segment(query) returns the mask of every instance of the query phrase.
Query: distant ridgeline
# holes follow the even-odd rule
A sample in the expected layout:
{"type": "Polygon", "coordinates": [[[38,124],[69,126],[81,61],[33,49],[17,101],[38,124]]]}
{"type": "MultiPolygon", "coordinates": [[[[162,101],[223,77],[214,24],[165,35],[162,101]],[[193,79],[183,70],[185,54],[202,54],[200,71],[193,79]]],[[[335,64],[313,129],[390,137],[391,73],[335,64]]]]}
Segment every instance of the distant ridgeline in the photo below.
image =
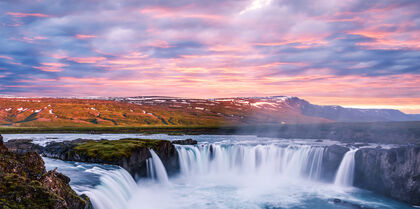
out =
{"type": "Polygon", "coordinates": [[[111,127],[166,126],[175,127],[198,126],[229,126],[264,124],[312,124],[338,122],[365,122],[388,121],[420,121],[420,115],[405,114],[397,110],[385,109],[361,109],[345,108],[338,106],[324,106],[314,105],[304,100],[294,97],[275,96],[271,97],[229,98],[211,99],[193,99],[166,97],[140,97],[93,99],[45,98],[0,98],[0,126],[7,127],[111,127]]]}

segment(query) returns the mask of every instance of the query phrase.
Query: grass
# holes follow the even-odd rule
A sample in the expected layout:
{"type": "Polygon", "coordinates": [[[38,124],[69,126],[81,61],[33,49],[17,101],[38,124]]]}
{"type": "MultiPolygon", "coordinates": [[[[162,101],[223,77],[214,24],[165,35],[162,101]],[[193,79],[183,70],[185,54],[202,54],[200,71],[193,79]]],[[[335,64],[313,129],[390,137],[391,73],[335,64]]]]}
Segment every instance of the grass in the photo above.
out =
{"type": "Polygon", "coordinates": [[[149,134],[160,133],[164,133],[172,135],[193,134],[206,134],[217,133],[222,130],[235,130],[239,127],[233,126],[110,126],[108,127],[0,127],[0,133],[5,134],[13,134],[46,133],[88,133],[92,134],[109,133],[142,133],[149,134]]]}
{"type": "Polygon", "coordinates": [[[86,155],[91,158],[103,159],[107,161],[112,161],[116,159],[120,159],[124,157],[129,158],[131,155],[133,150],[141,148],[156,149],[159,144],[165,142],[164,140],[139,139],[134,139],[126,138],[128,139],[113,140],[109,140],[91,141],[79,144],[74,149],[75,154],[81,154],[86,155]]]}
{"type": "Polygon", "coordinates": [[[90,127],[94,128],[115,126],[119,127],[158,126],[184,127],[195,126],[215,126],[238,125],[269,123],[283,123],[293,124],[297,123],[332,122],[322,118],[305,116],[291,108],[282,108],[273,110],[269,109],[260,109],[248,104],[238,104],[232,101],[216,102],[210,101],[174,102],[133,104],[125,102],[121,102],[105,100],[73,99],[45,98],[0,98],[0,126],[25,127],[47,128],[78,127],[90,127]]]}
{"type": "Polygon", "coordinates": [[[48,98],[38,99],[0,98],[0,126],[49,128],[72,127],[98,127],[121,126],[127,127],[138,126],[163,126],[167,125],[176,126],[187,126],[191,125],[208,126],[221,125],[229,123],[239,123],[226,118],[220,118],[217,114],[206,111],[197,111],[193,109],[186,108],[172,108],[166,105],[138,105],[121,102],[102,100],[72,99],[60,99],[48,98]]]}

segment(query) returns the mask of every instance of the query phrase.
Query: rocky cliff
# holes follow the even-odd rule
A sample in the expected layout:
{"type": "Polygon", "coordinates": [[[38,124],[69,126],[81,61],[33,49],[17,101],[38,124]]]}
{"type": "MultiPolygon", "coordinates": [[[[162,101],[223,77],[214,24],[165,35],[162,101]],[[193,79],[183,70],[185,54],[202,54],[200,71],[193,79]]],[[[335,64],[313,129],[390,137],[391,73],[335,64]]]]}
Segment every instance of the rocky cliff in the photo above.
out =
{"type": "Polygon", "coordinates": [[[346,152],[350,150],[349,148],[337,145],[331,145],[326,148],[323,155],[322,168],[322,179],[329,182],[334,181],[335,175],[346,152]]]}
{"type": "Polygon", "coordinates": [[[363,148],[357,151],[355,157],[355,175],[354,184],[355,186],[388,196],[395,199],[416,205],[420,205],[420,146],[408,146],[390,149],[372,148],[363,148]]]}
{"type": "Polygon", "coordinates": [[[83,162],[98,163],[117,165],[125,169],[134,177],[143,177],[147,175],[146,160],[152,157],[149,149],[153,149],[161,159],[167,170],[168,174],[173,174],[179,171],[179,165],[178,154],[175,147],[171,142],[164,140],[131,139],[109,140],[102,140],[98,141],[77,139],[79,140],[60,142],[53,142],[48,144],[43,151],[43,155],[48,157],[57,158],[62,160],[83,162]]]}
{"type": "Polygon", "coordinates": [[[36,152],[17,153],[11,152],[4,146],[2,137],[0,134],[0,208],[34,208],[73,209],[86,209],[91,208],[89,200],[86,196],[79,197],[69,186],[70,179],[66,176],[53,170],[53,171],[46,172],[43,160],[36,152]]]}

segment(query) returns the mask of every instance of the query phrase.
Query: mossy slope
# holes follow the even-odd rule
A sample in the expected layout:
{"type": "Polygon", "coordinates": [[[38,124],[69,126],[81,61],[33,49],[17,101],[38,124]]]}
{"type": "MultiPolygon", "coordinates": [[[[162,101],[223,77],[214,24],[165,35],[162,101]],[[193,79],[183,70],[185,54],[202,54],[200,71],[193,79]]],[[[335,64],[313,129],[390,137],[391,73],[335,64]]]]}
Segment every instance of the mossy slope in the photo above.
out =
{"type": "Polygon", "coordinates": [[[165,142],[161,140],[139,139],[134,139],[126,138],[128,139],[112,140],[89,141],[87,142],[78,144],[74,149],[74,154],[85,155],[91,158],[97,158],[102,159],[106,161],[114,161],[123,158],[129,158],[132,154],[134,150],[142,149],[146,148],[147,149],[156,149],[160,144],[165,142]]]}

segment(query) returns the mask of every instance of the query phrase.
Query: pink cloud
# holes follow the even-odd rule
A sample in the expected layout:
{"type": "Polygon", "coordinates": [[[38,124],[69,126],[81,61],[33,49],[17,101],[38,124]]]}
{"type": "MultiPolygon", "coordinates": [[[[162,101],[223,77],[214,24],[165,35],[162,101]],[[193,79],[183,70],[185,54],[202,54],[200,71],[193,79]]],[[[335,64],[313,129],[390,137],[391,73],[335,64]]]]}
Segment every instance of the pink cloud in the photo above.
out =
{"type": "Polygon", "coordinates": [[[79,63],[91,64],[96,63],[100,61],[108,60],[104,57],[67,57],[68,60],[73,61],[79,63]]]}
{"type": "Polygon", "coordinates": [[[10,15],[16,17],[38,17],[42,18],[51,17],[50,15],[38,13],[26,13],[12,12],[8,12],[5,14],[10,15]]]}
{"type": "Polygon", "coordinates": [[[13,58],[8,56],[0,55],[0,59],[4,59],[13,60],[13,58]]]}
{"type": "Polygon", "coordinates": [[[33,68],[38,69],[45,72],[59,72],[63,71],[62,67],[64,67],[68,66],[67,64],[59,63],[40,63],[44,66],[33,66],[33,68]]]}
{"type": "Polygon", "coordinates": [[[95,38],[98,36],[94,35],[80,34],[78,34],[74,36],[78,39],[86,39],[95,38]]]}
{"type": "Polygon", "coordinates": [[[145,8],[140,10],[140,13],[151,16],[153,18],[193,18],[210,20],[217,21],[223,20],[223,16],[211,14],[208,14],[197,12],[188,8],[188,7],[177,8],[155,7],[148,7],[150,8],[145,8]]]}

